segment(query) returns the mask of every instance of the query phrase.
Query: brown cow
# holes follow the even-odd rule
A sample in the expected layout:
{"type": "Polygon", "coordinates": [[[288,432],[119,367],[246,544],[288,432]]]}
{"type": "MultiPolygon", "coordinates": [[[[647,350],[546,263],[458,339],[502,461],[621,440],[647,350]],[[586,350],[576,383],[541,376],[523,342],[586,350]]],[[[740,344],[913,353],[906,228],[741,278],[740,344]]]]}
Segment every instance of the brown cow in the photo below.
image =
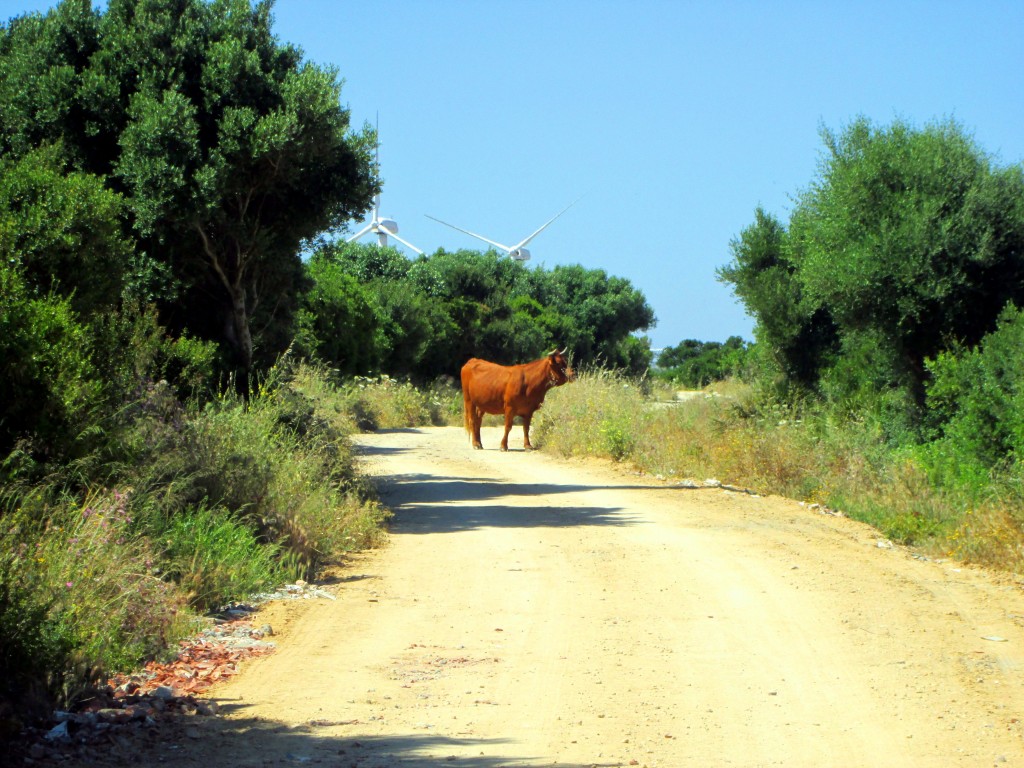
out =
{"type": "Polygon", "coordinates": [[[528,434],[532,416],[541,405],[548,390],[574,379],[575,375],[568,363],[565,352],[556,350],[541,359],[528,363],[511,366],[504,366],[474,358],[462,366],[461,375],[465,414],[465,426],[475,449],[482,449],[480,430],[484,414],[504,414],[505,422],[501,450],[508,451],[508,436],[515,416],[523,417],[524,449],[533,450],[528,434]]]}

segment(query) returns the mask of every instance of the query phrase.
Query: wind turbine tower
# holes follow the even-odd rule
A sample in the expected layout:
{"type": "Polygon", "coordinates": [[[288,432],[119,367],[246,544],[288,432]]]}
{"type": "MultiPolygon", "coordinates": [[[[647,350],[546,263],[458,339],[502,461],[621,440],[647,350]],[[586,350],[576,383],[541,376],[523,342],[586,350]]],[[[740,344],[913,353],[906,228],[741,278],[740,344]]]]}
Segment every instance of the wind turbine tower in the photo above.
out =
{"type": "MultiPolygon", "coordinates": [[[[381,194],[375,194],[371,219],[366,226],[345,240],[350,243],[371,232],[377,235],[378,245],[387,248],[389,236],[393,238],[417,254],[422,255],[423,251],[402,238],[398,234],[399,229],[398,224],[394,219],[379,216],[381,194]]],[[[378,172],[380,167],[379,154],[379,135],[378,135],[375,161],[378,172]]]]}

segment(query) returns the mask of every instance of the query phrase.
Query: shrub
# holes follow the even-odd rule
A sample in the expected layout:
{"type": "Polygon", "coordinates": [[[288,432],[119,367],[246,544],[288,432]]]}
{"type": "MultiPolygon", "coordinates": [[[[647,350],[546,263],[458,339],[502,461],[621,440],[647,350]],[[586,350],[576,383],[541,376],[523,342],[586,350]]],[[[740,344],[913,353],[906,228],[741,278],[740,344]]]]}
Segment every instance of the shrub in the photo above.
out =
{"type": "Polygon", "coordinates": [[[547,449],[566,456],[598,455],[620,461],[632,459],[635,446],[639,444],[649,417],[640,382],[622,374],[596,369],[579,372],[576,381],[548,392],[543,408],[537,412],[534,422],[534,433],[537,443],[547,449]]]}
{"type": "Polygon", "coordinates": [[[356,278],[346,273],[341,265],[320,254],[315,254],[305,267],[314,284],[303,297],[297,320],[296,352],[303,357],[321,360],[344,375],[364,374],[378,367],[380,353],[376,346],[378,322],[365,290],[356,278]]]}
{"type": "Polygon", "coordinates": [[[206,400],[213,396],[219,352],[216,343],[195,339],[185,335],[174,338],[159,324],[155,307],[130,304],[117,311],[97,316],[90,322],[93,339],[93,361],[106,385],[106,399],[116,407],[140,397],[144,389],[152,382],[167,381],[178,400],[185,402],[195,399],[206,400]]]}
{"type": "Polygon", "coordinates": [[[220,607],[232,601],[244,598],[296,574],[288,574],[280,558],[278,544],[261,544],[254,530],[225,509],[200,506],[172,516],[161,530],[151,531],[162,546],[161,560],[164,576],[178,585],[192,607],[201,612],[220,607]]]}
{"type": "Polygon", "coordinates": [[[928,364],[934,379],[928,390],[929,404],[944,436],[960,458],[990,469],[1007,463],[1019,464],[1024,456],[1024,326],[1024,312],[1010,305],[1000,315],[997,329],[982,340],[978,347],[968,351],[943,353],[928,364]]]}
{"type": "Polygon", "coordinates": [[[148,541],[135,530],[127,494],[116,491],[93,492],[81,504],[67,498],[48,499],[39,492],[8,498],[9,511],[3,517],[4,528],[0,562],[0,633],[4,640],[3,669],[7,697],[30,696],[41,706],[50,700],[66,706],[101,678],[106,670],[129,668],[164,651],[189,627],[190,621],[178,592],[159,577],[157,557],[148,541]]]}
{"type": "Polygon", "coordinates": [[[301,365],[277,369],[247,406],[229,396],[200,407],[182,405],[166,382],[146,383],[138,399],[122,408],[109,423],[108,453],[93,460],[86,473],[70,467],[54,475],[51,485],[16,491],[10,485],[0,499],[0,701],[41,716],[55,705],[67,706],[104,676],[165,653],[193,624],[194,611],[206,611],[290,577],[310,576],[345,553],[380,543],[388,514],[357,474],[348,436],[354,427],[342,391],[330,384],[323,369],[301,365]]]}
{"type": "MultiPolygon", "coordinates": [[[[64,457],[99,402],[101,386],[89,357],[90,343],[87,329],[77,318],[68,300],[51,295],[36,297],[16,270],[0,263],[0,375],[5,385],[5,395],[0,401],[0,454],[5,457],[19,439],[28,437],[34,459],[49,461],[64,457]]],[[[10,475],[17,468],[9,463],[6,474],[10,475]]]]}
{"type": "Polygon", "coordinates": [[[345,406],[355,417],[358,428],[364,430],[407,428],[425,425],[442,425],[461,422],[461,396],[455,388],[444,380],[438,380],[429,391],[422,391],[408,382],[401,382],[386,376],[376,378],[356,377],[341,388],[345,406]]]}

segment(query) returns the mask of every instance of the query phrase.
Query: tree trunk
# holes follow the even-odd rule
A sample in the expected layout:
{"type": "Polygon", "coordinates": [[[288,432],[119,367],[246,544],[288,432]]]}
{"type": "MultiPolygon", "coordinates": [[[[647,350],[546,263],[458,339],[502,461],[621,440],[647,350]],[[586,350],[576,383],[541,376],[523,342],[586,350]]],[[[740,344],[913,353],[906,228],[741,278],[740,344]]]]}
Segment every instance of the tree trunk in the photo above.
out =
{"type": "Polygon", "coordinates": [[[237,375],[236,388],[247,399],[249,391],[249,379],[252,367],[252,359],[253,353],[251,332],[246,303],[246,289],[240,285],[233,285],[231,291],[231,340],[240,369],[237,375]]]}
{"type": "Polygon", "coordinates": [[[226,319],[224,334],[233,351],[236,362],[235,379],[236,391],[247,400],[249,393],[249,380],[252,368],[253,350],[252,339],[247,306],[247,293],[243,282],[246,260],[245,255],[239,248],[233,261],[229,259],[222,260],[221,255],[213,247],[205,231],[199,223],[195,223],[193,227],[200,237],[211,268],[223,286],[229,298],[229,315],[226,319]]]}

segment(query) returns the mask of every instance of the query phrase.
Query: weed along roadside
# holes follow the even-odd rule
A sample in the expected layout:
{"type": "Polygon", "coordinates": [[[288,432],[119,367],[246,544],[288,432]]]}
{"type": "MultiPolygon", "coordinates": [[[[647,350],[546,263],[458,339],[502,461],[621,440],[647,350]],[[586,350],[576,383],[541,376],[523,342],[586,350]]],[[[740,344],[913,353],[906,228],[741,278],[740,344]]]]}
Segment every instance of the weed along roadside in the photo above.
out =
{"type": "MultiPolygon", "coordinates": [[[[428,396],[384,380],[341,388],[329,381],[326,371],[298,363],[268,382],[245,404],[228,397],[196,410],[177,401],[165,387],[154,387],[122,427],[118,443],[127,453],[116,488],[91,492],[83,499],[66,492],[59,477],[52,486],[6,487],[2,495],[4,548],[0,560],[0,637],[4,651],[0,723],[3,739],[32,738],[55,728],[54,712],[73,712],[115,700],[105,681],[153,660],[166,660],[205,627],[208,613],[287,583],[320,575],[352,553],[383,542],[388,513],[355,468],[350,440],[356,412],[369,413],[382,422],[395,416],[431,421],[428,396]]],[[[226,673],[222,657],[196,659],[214,666],[207,676],[199,668],[192,680],[226,673]]],[[[64,727],[73,732],[80,723],[70,719],[64,727]]],[[[131,715],[145,721],[144,708],[131,715]]]]}
{"type": "Polygon", "coordinates": [[[1024,575],[1024,507],[1015,491],[1014,471],[985,473],[985,484],[965,486],[956,481],[942,482],[930,449],[911,450],[890,441],[878,423],[870,418],[840,419],[830,410],[809,403],[797,408],[766,399],[756,387],[731,380],[711,387],[701,396],[676,400],[676,391],[602,371],[582,374],[570,390],[552,391],[534,426],[538,443],[553,454],[570,457],[595,456],[610,459],[643,472],[673,480],[716,478],[729,485],[826,507],[876,527],[883,538],[912,547],[933,558],[951,558],[996,569],[1010,576],[1024,575]]]}
{"type": "Polygon", "coordinates": [[[273,603],[336,599],[329,580],[316,585],[300,580],[270,592],[253,595],[250,602],[230,605],[209,618],[207,628],[178,642],[173,658],[166,662],[152,661],[136,672],[116,674],[68,711],[55,710],[52,723],[29,730],[17,744],[14,753],[25,764],[69,764],[75,761],[101,765],[109,761],[136,762],[142,752],[158,753],[169,733],[196,740],[203,734],[192,719],[217,716],[220,711],[214,688],[240,673],[245,662],[274,652],[277,648],[276,633],[269,619],[283,612],[274,610],[273,603]]]}
{"type": "MultiPolygon", "coordinates": [[[[270,613],[290,622],[304,622],[309,611],[275,610],[272,605],[316,605],[317,612],[352,609],[354,595],[361,594],[366,606],[381,606],[381,586],[375,582],[370,595],[365,581],[351,581],[342,569],[337,581],[311,584],[292,578],[288,590],[276,594],[268,588],[286,581],[274,570],[254,587],[250,582],[235,592],[218,592],[235,608],[204,633],[189,631],[165,632],[165,647],[178,649],[173,660],[158,652],[165,662],[152,662],[140,671],[109,676],[110,685],[81,684],[72,706],[59,705],[26,731],[24,722],[16,727],[31,739],[20,740],[23,757],[43,763],[52,759],[108,761],[115,766],[140,750],[156,749],[169,733],[184,744],[183,753],[191,754],[189,745],[206,750],[209,733],[225,734],[237,725],[235,712],[225,713],[221,691],[235,688],[239,664],[253,663],[275,649],[278,638],[273,622],[259,618],[270,613]],[[263,607],[255,616],[237,601],[251,600],[254,593],[263,607]]],[[[681,492],[730,494],[729,488],[764,489],[771,474],[754,462],[772,460],[779,476],[786,479],[791,488],[806,487],[796,471],[782,472],[782,461],[800,454],[804,470],[818,466],[808,461],[808,419],[795,424],[782,419],[758,422],[764,433],[758,438],[747,412],[749,391],[734,384],[724,396],[691,398],[669,409],[651,406],[665,397],[639,383],[612,374],[593,372],[583,374],[572,387],[552,392],[535,420],[535,441],[542,450],[536,460],[557,455],[577,464],[597,458],[621,476],[647,478],[659,487],[681,492]],[[739,449],[741,439],[755,446],[746,453],[739,449]],[[767,445],[776,438],[781,443],[769,453],[767,445]],[[714,477],[721,480],[688,480],[714,477]],[[563,429],[570,422],[575,430],[563,429]],[[722,464],[723,457],[734,463],[722,464]]],[[[344,482],[345,496],[319,497],[339,500],[332,519],[341,529],[329,531],[335,554],[312,561],[300,550],[278,550],[279,556],[266,562],[291,563],[292,574],[324,573],[344,563],[357,550],[375,547],[385,540],[384,527],[391,514],[376,498],[375,487],[390,488],[386,478],[368,479],[356,456],[373,463],[376,456],[409,455],[410,461],[438,462],[449,453],[469,452],[462,430],[457,391],[425,393],[393,380],[362,380],[339,388],[313,368],[298,366],[274,388],[266,387],[244,418],[273,426],[265,440],[275,453],[281,450],[282,435],[303,438],[288,444],[289,458],[280,464],[293,472],[297,455],[324,463],[323,445],[342,440],[327,451],[332,461],[345,454],[347,463],[334,471],[344,482]],[[448,429],[455,443],[439,454],[398,443],[389,448],[388,437],[415,439],[418,424],[440,423],[459,424],[448,429]],[[360,436],[362,454],[355,453],[349,444],[356,412],[378,432],[372,441],[360,436]]],[[[77,568],[90,568],[102,545],[152,547],[153,538],[123,536],[130,519],[139,517],[135,505],[146,498],[136,492],[113,496],[108,504],[95,499],[80,517],[87,522],[49,534],[56,540],[40,538],[38,565],[57,562],[52,553],[76,538],[77,568]],[[82,545],[82,525],[97,526],[97,520],[107,522],[95,529],[111,537],[95,536],[92,544],[82,545]]],[[[499,494],[501,485],[487,493],[480,485],[466,509],[471,516],[461,523],[464,503],[454,496],[448,504],[421,506],[426,520],[436,513],[434,526],[439,533],[521,524],[510,510],[474,521],[475,510],[486,511],[489,494],[499,494]]],[[[189,598],[178,596],[177,626],[197,626],[194,618],[186,625],[182,616],[198,616],[215,599],[212,584],[231,583],[226,568],[210,570],[211,580],[202,581],[202,570],[213,564],[196,556],[194,573],[180,572],[167,586],[190,585],[191,609],[185,608],[189,598]]],[[[245,558],[227,545],[266,547],[254,537],[239,539],[236,528],[195,524],[191,534],[207,558],[222,557],[221,565],[245,558]]],[[[599,509],[582,502],[576,512],[556,497],[544,502],[552,524],[563,512],[573,521],[566,530],[582,524],[599,509]]],[[[821,517],[835,517],[838,511],[809,495],[795,507],[821,517]]],[[[273,523],[283,529],[297,531],[303,502],[294,500],[295,518],[279,517],[273,523]]],[[[997,626],[987,619],[989,629],[979,637],[1009,639],[1016,637],[1012,627],[997,626]]],[[[224,403],[222,412],[205,414],[204,418],[241,429],[230,417],[232,404],[224,403]]],[[[394,535],[408,535],[416,526],[416,517],[397,520],[394,535]]],[[[920,550],[938,568],[947,557],[939,549],[925,547],[920,550]]],[[[376,722],[366,718],[309,716],[317,722],[376,722]]],[[[157,569],[170,575],[172,562],[154,557],[151,579],[157,580],[157,569]]],[[[491,466],[492,471],[510,471],[521,459],[516,451],[505,457],[508,464],[491,466]]],[[[870,532],[870,545],[893,540],[882,529],[870,532]]],[[[527,517],[546,529],[544,508],[531,511],[527,517]]],[[[740,521],[751,512],[742,504],[726,514],[740,521]]],[[[452,478],[442,485],[453,489],[470,485],[452,478]]],[[[765,497],[747,492],[740,495],[755,504],[765,497]]],[[[509,574],[522,572],[523,565],[511,564],[509,574]]],[[[66,571],[57,571],[57,578],[71,580],[66,571]]],[[[291,477],[284,489],[299,488],[291,477]]],[[[312,538],[301,539],[302,547],[310,547],[312,538]]],[[[269,479],[266,487],[283,495],[269,479]]],[[[511,477],[502,482],[515,487],[517,480],[511,477]]],[[[609,544],[591,544],[600,552],[609,544]]],[[[632,527],[612,527],[622,534],[632,527]]],[[[185,432],[206,428],[183,426],[185,432]]],[[[160,626],[157,616],[147,626],[160,626]]],[[[796,564],[793,574],[808,567],[796,564]]],[[[871,553],[860,550],[860,556],[871,558],[871,553]]],[[[218,456],[212,445],[207,455],[218,456]]],[[[163,553],[180,551],[168,546],[163,553]]],[[[412,477],[422,470],[411,467],[412,477]]],[[[382,551],[394,555],[390,545],[382,551]]]]}

